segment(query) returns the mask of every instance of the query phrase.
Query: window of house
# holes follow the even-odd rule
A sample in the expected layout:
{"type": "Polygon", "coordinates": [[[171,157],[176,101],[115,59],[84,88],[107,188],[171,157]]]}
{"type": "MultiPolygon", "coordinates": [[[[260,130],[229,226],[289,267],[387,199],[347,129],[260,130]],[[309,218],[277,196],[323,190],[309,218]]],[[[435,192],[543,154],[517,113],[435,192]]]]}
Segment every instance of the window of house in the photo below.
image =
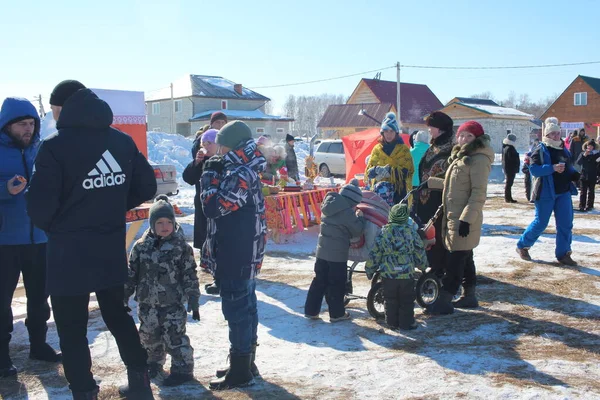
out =
{"type": "Polygon", "coordinates": [[[587,92],[582,92],[578,93],[575,93],[574,96],[574,105],[577,106],[583,106],[587,105],[587,92]]]}
{"type": "Polygon", "coordinates": [[[265,128],[256,128],[256,133],[260,135],[263,135],[265,132],[265,128]]]}
{"type": "Polygon", "coordinates": [[[156,102],[154,103],[152,103],[152,114],[155,115],[159,115],[160,113],[160,103],[156,102]]]}
{"type": "Polygon", "coordinates": [[[182,110],[182,100],[175,100],[174,102],[175,112],[181,112],[182,110]]]}
{"type": "Polygon", "coordinates": [[[284,128],[278,128],[276,129],[276,133],[279,133],[277,134],[282,133],[280,134],[284,133],[284,128]]]}
{"type": "Polygon", "coordinates": [[[228,109],[228,101],[226,100],[221,100],[221,109],[225,110],[228,109]]]}

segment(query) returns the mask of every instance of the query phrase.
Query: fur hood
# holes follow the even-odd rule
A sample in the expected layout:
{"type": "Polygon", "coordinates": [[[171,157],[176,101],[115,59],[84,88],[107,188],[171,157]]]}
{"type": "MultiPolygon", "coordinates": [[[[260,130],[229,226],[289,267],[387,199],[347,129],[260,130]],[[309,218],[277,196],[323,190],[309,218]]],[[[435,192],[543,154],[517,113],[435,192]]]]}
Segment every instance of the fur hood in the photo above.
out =
{"type": "Polygon", "coordinates": [[[454,146],[448,161],[451,165],[456,159],[461,159],[466,165],[470,165],[471,161],[471,156],[475,154],[480,153],[488,157],[493,164],[495,156],[494,152],[490,145],[491,140],[490,135],[484,134],[473,141],[463,146],[458,145],[454,146]]]}
{"type": "Polygon", "coordinates": [[[516,142],[514,141],[509,140],[508,138],[504,138],[503,141],[503,145],[509,145],[515,147],[516,147],[516,142]]]}

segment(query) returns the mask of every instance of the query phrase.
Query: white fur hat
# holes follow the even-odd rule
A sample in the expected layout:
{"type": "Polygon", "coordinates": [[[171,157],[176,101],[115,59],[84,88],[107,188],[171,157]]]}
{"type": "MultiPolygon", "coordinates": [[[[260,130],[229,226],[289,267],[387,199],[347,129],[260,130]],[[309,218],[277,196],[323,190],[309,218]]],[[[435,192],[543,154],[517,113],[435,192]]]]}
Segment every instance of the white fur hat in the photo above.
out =
{"type": "Polygon", "coordinates": [[[548,117],[544,122],[545,125],[551,124],[552,123],[556,125],[560,125],[559,124],[558,118],[554,117],[548,117]]]}
{"type": "Polygon", "coordinates": [[[419,130],[415,136],[415,141],[426,143],[429,143],[430,139],[429,131],[419,130]]]}

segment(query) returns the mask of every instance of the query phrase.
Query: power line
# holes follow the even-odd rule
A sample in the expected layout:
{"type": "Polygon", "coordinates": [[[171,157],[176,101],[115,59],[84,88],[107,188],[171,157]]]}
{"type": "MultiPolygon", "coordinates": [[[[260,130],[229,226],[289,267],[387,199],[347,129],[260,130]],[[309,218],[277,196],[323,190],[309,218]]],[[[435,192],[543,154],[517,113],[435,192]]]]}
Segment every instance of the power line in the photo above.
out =
{"type": "Polygon", "coordinates": [[[487,66],[473,67],[467,66],[463,67],[457,66],[433,66],[411,65],[401,65],[401,68],[431,69],[461,70],[490,70],[513,69],[522,69],[545,68],[555,67],[574,66],[596,64],[600,64],[600,61],[590,61],[588,62],[571,63],[557,64],[535,65],[515,66],[487,66]]]}
{"type": "MultiPolygon", "coordinates": [[[[600,64],[600,61],[589,61],[587,62],[555,64],[534,65],[512,66],[437,66],[415,65],[400,65],[401,68],[428,69],[451,70],[495,70],[518,69],[529,69],[546,68],[600,64]]],[[[252,87],[249,89],[257,89],[276,88],[293,86],[309,84],[329,81],[347,78],[390,69],[396,68],[396,65],[386,67],[358,73],[322,79],[316,80],[284,84],[252,87]]]]}
{"type": "Polygon", "coordinates": [[[341,76],[335,77],[316,80],[285,84],[265,86],[260,86],[252,87],[249,89],[257,89],[274,88],[292,86],[316,83],[334,80],[346,78],[380,71],[395,68],[397,67],[394,65],[392,66],[386,67],[358,73],[341,76]]]}

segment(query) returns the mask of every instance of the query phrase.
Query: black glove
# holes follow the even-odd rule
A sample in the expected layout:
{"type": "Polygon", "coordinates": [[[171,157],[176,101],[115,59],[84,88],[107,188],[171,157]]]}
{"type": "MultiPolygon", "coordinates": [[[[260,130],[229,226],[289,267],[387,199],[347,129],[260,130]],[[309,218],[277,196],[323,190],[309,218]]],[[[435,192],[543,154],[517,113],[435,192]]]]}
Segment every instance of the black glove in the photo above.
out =
{"type": "Polygon", "coordinates": [[[211,157],[211,158],[204,162],[204,171],[213,171],[217,173],[218,174],[222,173],[222,172],[224,168],[224,161],[222,157],[220,156],[216,156],[216,155],[211,157]]]}
{"type": "Polygon", "coordinates": [[[199,310],[197,309],[193,311],[192,315],[192,319],[196,321],[200,321],[200,317],[199,310]]]}
{"type": "Polygon", "coordinates": [[[466,237],[469,235],[470,231],[470,224],[464,221],[459,221],[459,235],[462,237],[466,237]]]}
{"type": "Polygon", "coordinates": [[[581,174],[577,171],[572,174],[571,179],[574,182],[578,182],[580,180],[581,174]]]}

